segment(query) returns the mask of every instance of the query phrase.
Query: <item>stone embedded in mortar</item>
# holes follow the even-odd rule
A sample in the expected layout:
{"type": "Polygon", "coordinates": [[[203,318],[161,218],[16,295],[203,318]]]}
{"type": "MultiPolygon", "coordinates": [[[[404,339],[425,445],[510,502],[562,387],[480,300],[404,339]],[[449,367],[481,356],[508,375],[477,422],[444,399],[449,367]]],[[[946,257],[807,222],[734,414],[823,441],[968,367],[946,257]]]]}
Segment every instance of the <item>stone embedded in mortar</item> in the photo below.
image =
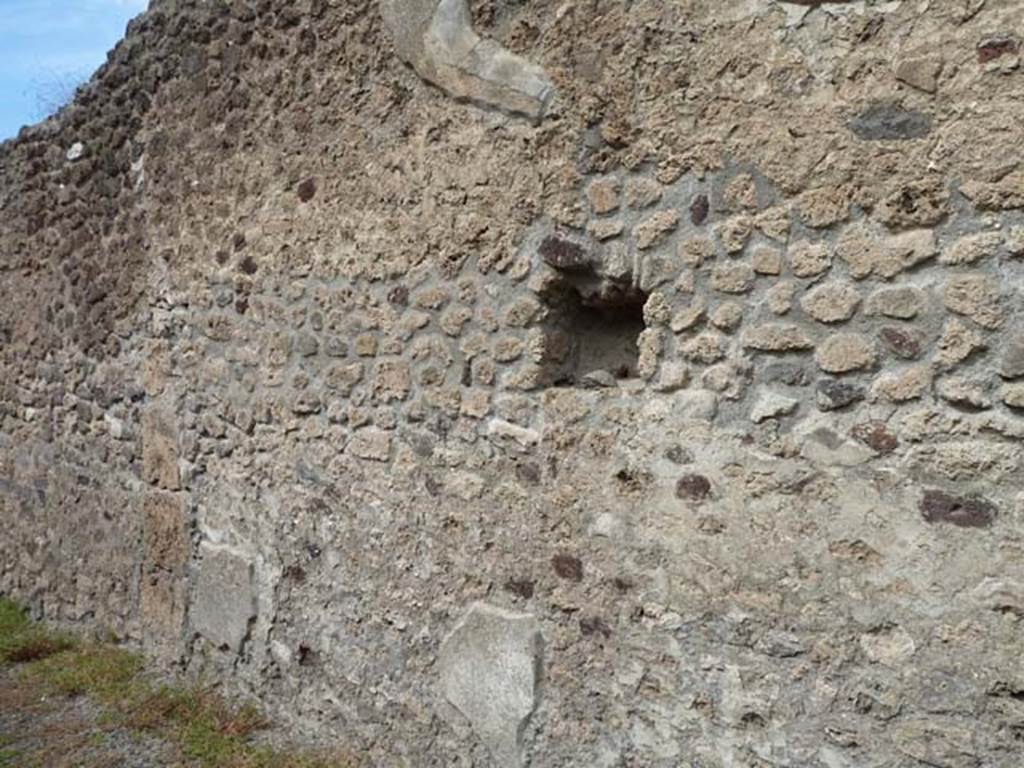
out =
{"type": "Polygon", "coordinates": [[[934,361],[936,365],[942,368],[951,368],[965,361],[975,353],[986,349],[988,345],[984,335],[958,318],[950,318],[944,325],[942,334],[938,341],[934,361]]]}
{"type": "Polygon", "coordinates": [[[986,528],[992,525],[997,515],[997,508],[992,502],[980,497],[970,497],[954,496],[939,490],[926,490],[919,507],[925,520],[930,523],[946,523],[965,528],[986,528]]]}
{"type": "Polygon", "coordinates": [[[920,398],[930,386],[933,378],[930,366],[924,365],[917,365],[899,372],[884,373],[877,379],[872,387],[872,394],[878,399],[896,403],[900,403],[920,398]]]}
{"type": "Polygon", "coordinates": [[[250,630],[250,624],[256,617],[256,596],[252,563],[241,554],[227,548],[204,542],[200,547],[200,566],[190,613],[193,629],[217,647],[239,654],[250,630]]]}
{"type": "Polygon", "coordinates": [[[686,360],[696,363],[705,364],[712,364],[722,359],[726,354],[727,345],[725,339],[719,334],[712,332],[704,332],[689,340],[682,346],[681,353],[686,360]]]}
{"type": "Polygon", "coordinates": [[[708,198],[706,194],[699,194],[694,197],[689,207],[691,223],[696,226],[700,226],[704,224],[708,217],[710,206],[708,198]]]}
{"type": "Polygon", "coordinates": [[[816,277],[829,269],[831,265],[831,256],[827,245],[823,243],[802,241],[795,243],[790,246],[787,254],[791,269],[796,277],[807,278],[816,277]]]}
{"type": "Polygon", "coordinates": [[[1008,379],[1015,379],[1024,377],[1024,334],[1017,334],[1008,340],[1005,344],[1000,370],[1001,377],[1008,379]]]}
{"type": "Polygon", "coordinates": [[[542,666],[542,638],[537,620],[532,615],[514,613],[476,602],[441,644],[438,661],[440,687],[446,699],[466,717],[478,737],[488,747],[497,766],[513,768],[522,765],[523,729],[537,707],[542,666]]]}
{"type": "Polygon", "coordinates": [[[908,320],[914,318],[923,311],[926,304],[926,295],[921,289],[910,286],[901,286],[879,289],[869,296],[866,307],[867,315],[880,315],[896,319],[908,320]]]}
{"type": "Polygon", "coordinates": [[[670,328],[675,333],[679,333],[693,328],[703,321],[706,315],[707,308],[703,301],[698,299],[692,304],[676,313],[670,321],[670,328]]]}
{"type": "Polygon", "coordinates": [[[625,223],[620,219],[612,219],[610,220],[594,220],[588,223],[587,232],[596,240],[600,242],[611,240],[620,236],[625,230],[625,223]]]}
{"type": "Polygon", "coordinates": [[[688,473],[679,478],[676,484],[675,494],[678,499],[696,502],[700,502],[706,499],[710,494],[712,489],[711,484],[707,477],[699,474],[692,473],[688,473]]]}
{"type": "Polygon", "coordinates": [[[391,436],[386,432],[377,428],[367,427],[358,430],[353,434],[347,448],[350,453],[361,459],[380,462],[387,462],[390,456],[391,446],[391,436]]]}
{"type": "Polygon", "coordinates": [[[809,336],[798,326],[790,324],[776,323],[765,323],[747,330],[743,335],[743,345],[747,348],[765,352],[785,352],[805,350],[812,347],[813,343],[809,336]]]}
{"type": "Polygon", "coordinates": [[[939,397],[955,406],[977,410],[984,410],[992,407],[992,400],[985,388],[981,383],[958,377],[949,377],[940,381],[937,386],[937,393],[939,397]]]}
{"type": "Polygon", "coordinates": [[[995,182],[983,181],[969,181],[962,184],[960,192],[974,204],[975,208],[981,211],[1006,211],[1024,209],[1024,171],[1018,170],[1005,176],[1000,180],[995,182]]]}
{"type": "Polygon", "coordinates": [[[796,285],[788,281],[780,281],[769,288],[765,294],[765,302],[768,308],[772,313],[780,316],[788,313],[793,308],[793,301],[796,291],[796,285]]]}
{"type": "Polygon", "coordinates": [[[998,251],[1003,242],[1003,236],[997,232],[983,232],[962,237],[947,248],[939,257],[939,263],[946,265],[954,265],[958,266],[973,264],[983,259],[993,257],[998,251]]]}
{"type": "Polygon", "coordinates": [[[922,112],[906,109],[892,103],[883,103],[874,105],[863,111],[847,123],[848,128],[860,139],[874,141],[910,140],[925,137],[931,132],[932,121],[931,117],[922,112]]]}
{"type": "Polygon", "coordinates": [[[744,249],[753,232],[753,223],[748,216],[736,216],[715,226],[715,234],[728,254],[738,254],[744,249]]]}
{"type": "Polygon", "coordinates": [[[583,580],[584,572],[582,560],[576,556],[565,552],[555,553],[551,560],[552,569],[559,578],[579,583],[583,580]]]}
{"type": "Polygon", "coordinates": [[[723,293],[734,294],[748,293],[754,286],[755,276],[751,267],[743,262],[735,263],[718,263],[713,268],[710,279],[711,287],[715,290],[723,293]]]}
{"type": "Polygon", "coordinates": [[[482,38],[474,31],[467,0],[381,0],[381,13],[400,57],[409,63],[420,76],[458,98],[466,99],[539,120],[544,117],[554,96],[554,87],[543,69],[501,47],[492,40],[482,38]]]}
{"type": "Polygon", "coordinates": [[[1010,384],[1004,385],[1001,389],[1001,394],[1004,404],[1011,408],[1018,410],[1024,409],[1024,384],[1010,384]]]}
{"type": "Polygon", "coordinates": [[[617,210],[620,206],[620,183],[615,177],[605,177],[591,182],[587,189],[587,197],[593,212],[598,215],[603,215],[617,210]]]}
{"type": "Polygon", "coordinates": [[[825,186],[806,192],[800,196],[797,202],[797,211],[800,218],[807,226],[816,229],[825,229],[849,218],[850,196],[850,190],[845,187],[825,186]]]}
{"type": "Polygon", "coordinates": [[[636,247],[641,250],[647,250],[659,244],[672,232],[678,227],[680,216],[678,211],[674,210],[657,211],[638,225],[634,231],[636,242],[636,247]]]}
{"type": "Polygon", "coordinates": [[[829,373],[845,373],[865,369],[873,366],[877,360],[877,355],[874,346],[868,338],[860,334],[846,333],[838,333],[831,336],[818,345],[815,356],[820,368],[829,373]]]}
{"type": "Polygon", "coordinates": [[[1020,51],[1020,41],[1012,36],[1004,34],[997,34],[988,37],[978,44],[977,49],[978,63],[987,64],[1006,56],[1014,56],[1020,51]]]}
{"type": "Polygon", "coordinates": [[[804,312],[817,321],[824,323],[836,323],[848,320],[854,315],[861,301],[861,297],[858,291],[848,283],[835,281],[822,284],[810,290],[801,298],[800,305],[804,312]]]}
{"type": "Polygon", "coordinates": [[[942,222],[950,212],[949,202],[950,192],[941,181],[931,178],[923,178],[916,180],[896,183],[890,192],[880,201],[875,210],[876,217],[891,229],[908,229],[932,227],[942,222]]]}
{"type": "Polygon", "coordinates": [[[982,327],[992,330],[1000,328],[1005,320],[1005,311],[1003,307],[999,281],[994,276],[983,273],[969,273],[952,276],[946,285],[944,295],[946,308],[955,313],[966,316],[982,327]]]}
{"type": "Polygon", "coordinates": [[[651,207],[662,199],[663,192],[661,186],[654,180],[643,178],[633,178],[627,182],[624,195],[627,207],[634,209],[642,209],[651,207]]]}
{"type": "Polygon", "coordinates": [[[863,387],[850,383],[833,379],[823,379],[818,382],[816,389],[816,400],[819,410],[827,412],[841,409],[864,399],[865,393],[863,387]]]}
{"type": "Polygon", "coordinates": [[[942,60],[926,57],[906,58],[898,63],[895,70],[896,79],[912,87],[927,93],[934,94],[938,87],[938,79],[943,67],[942,60]]]}
{"type": "Polygon", "coordinates": [[[725,302],[717,307],[712,314],[710,320],[712,325],[717,328],[726,332],[731,332],[736,330],[741,325],[743,318],[743,309],[737,302],[725,302]]]}
{"type": "Polygon", "coordinates": [[[560,235],[549,235],[543,240],[538,248],[538,253],[543,261],[551,267],[562,271],[571,272],[589,271],[592,267],[591,259],[587,249],[581,244],[573,240],[560,235]]]}
{"type": "Polygon", "coordinates": [[[793,413],[799,405],[799,400],[767,389],[762,389],[750,413],[751,420],[756,423],[761,423],[768,420],[793,413]]]}
{"type": "Polygon", "coordinates": [[[780,275],[782,270],[782,258],[781,254],[777,249],[766,246],[761,246],[753,249],[751,257],[751,264],[754,271],[759,275],[774,276],[780,275]]]}
{"type": "Polygon", "coordinates": [[[878,338],[884,348],[899,359],[908,360],[917,360],[923,352],[924,336],[918,329],[892,326],[885,326],[878,331],[878,338]]]}
{"type": "Polygon", "coordinates": [[[889,431],[885,422],[874,420],[856,424],[850,431],[851,436],[868,446],[881,455],[886,455],[894,452],[900,445],[899,439],[889,431]]]}
{"type": "Polygon", "coordinates": [[[1017,258],[1024,257],[1024,226],[1018,226],[1010,229],[1005,238],[1004,245],[1008,253],[1011,258],[1017,258]]]}

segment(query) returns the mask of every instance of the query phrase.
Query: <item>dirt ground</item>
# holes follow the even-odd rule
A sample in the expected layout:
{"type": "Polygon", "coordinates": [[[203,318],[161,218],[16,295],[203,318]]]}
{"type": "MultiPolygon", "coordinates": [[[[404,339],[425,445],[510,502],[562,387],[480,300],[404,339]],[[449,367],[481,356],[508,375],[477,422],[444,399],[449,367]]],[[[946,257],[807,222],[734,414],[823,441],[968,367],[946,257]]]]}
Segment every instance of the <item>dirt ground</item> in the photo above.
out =
{"type": "Polygon", "coordinates": [[[69,697],[41,695],[37,686],[20,680],[17,668],[0,669],[0,768],[163,768],[186,765],[172,745],[155,736],[133,732],[117,726],[102,708],[84,696],[69,697]]]}

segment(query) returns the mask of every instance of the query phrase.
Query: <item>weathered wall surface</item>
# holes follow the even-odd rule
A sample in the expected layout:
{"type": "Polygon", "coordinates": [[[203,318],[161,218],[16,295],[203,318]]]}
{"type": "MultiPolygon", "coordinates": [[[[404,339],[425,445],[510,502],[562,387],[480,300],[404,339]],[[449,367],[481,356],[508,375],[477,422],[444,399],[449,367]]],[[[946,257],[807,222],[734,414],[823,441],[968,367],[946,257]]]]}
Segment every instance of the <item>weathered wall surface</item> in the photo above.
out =
{"type": "Polygon", "coordinates": [[[480,2],[472,5],[478,32],[544,71],[556,88],[544,120],[532,122],[454,100],[401,63],[374,2],[154,2],[74,106],[0,147],[0,592],[26,600],[47,617],[105,627],[161,658],[255,695],[311,737],[346,739],[375,765],[714,766],[1017,768],[1024,753],[1024,466],[1024,77],[1020,4],[990,0],[903,2],[480,2]]]}

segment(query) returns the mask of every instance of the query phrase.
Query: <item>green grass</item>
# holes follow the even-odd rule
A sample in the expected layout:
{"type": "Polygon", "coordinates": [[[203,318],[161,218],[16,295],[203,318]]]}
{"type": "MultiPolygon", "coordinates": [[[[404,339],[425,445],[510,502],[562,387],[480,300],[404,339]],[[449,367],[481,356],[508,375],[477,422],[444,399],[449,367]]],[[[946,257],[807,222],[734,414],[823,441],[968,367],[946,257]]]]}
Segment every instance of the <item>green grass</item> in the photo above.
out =
{"type": "MultiPolygon", "coordinates": [[[[157,735],[171,742],[190,763],[200,768],[354,768],[359,764],[349,753],[337,752],[327,755],[292,753],[287,755],[252,743],[253,735],[268,724],[255,707],[230,705],[208,688],[198,685],[175,685],[155,682],[146,675],[142,657],[110,644],[86,642],[30,622],[18,605],[0,598],[0,663],[18,665],[18,682],[38,694],[60,697],[87,696],[105,709],[104,721],[132,730],[157,735]]],[[[19,755],[12,750],[0,749],[0,768],[8,768],[19,755]]]]}
{"type": "Polygon", "coordinates": [[[66,634],[50,631],[31,623],[20,607],[8,600],[0,599],[0,664],[21,663],[42,659],[73,647],[75,640],[66,634]]]}

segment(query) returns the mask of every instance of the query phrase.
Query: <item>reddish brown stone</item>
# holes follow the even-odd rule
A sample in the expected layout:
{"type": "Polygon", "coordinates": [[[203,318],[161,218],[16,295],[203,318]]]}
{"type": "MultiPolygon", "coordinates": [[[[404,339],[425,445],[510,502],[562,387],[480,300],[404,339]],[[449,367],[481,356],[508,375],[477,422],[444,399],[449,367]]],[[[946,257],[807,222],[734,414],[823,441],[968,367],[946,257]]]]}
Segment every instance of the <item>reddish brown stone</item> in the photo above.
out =
{"type": "Polygon", "coordinates": [[[576,271],[585,270],[590,267],[589,255],[583,246],[571,240],[555,235],[549,235],[542,242],[538,250],[539,254],[545,263],[554,268],[565,271],[576,271]]]}
{"type": "Polygon", "coordinates": [[[552,567],[556,574],[561,578],[577,582],[581,581],[583,577],[583,565],[580,559],[566,553],[559,553],[552,557],[552,567]]]}
{"type": "Polygon", "coordinates": [[[1017,40],[1006,36],[995,36],[987,39],[980,43],[977,49],[978,61],[983,64],[994,60],[1006,55],[1015,55],[1020,49],[1020,45],[1017,40]]]}
{"type": "Polygon", "coordinates": [[[891,326],[881,328],[878,337],[885,348],[898,358],[906,360],[916,360],[921,356],[922,350],[920,338],[915,332],[891,326]]]}
{"type": "Polygon", "coordinates": [[[900,444],[898,439],[888,431],[884,422],[878,421],[869,421],[854,426],[851,432],[851,436],[868,446],[880,454],[892,453],[900,444]]]}
{"type": "Polygon", "coordinates": [[[308,202],[315,196],[317,189],[315,181],[312,179],[306,179],[298,185],[297,191],[297,195],[302,202],[308,202]]]}

